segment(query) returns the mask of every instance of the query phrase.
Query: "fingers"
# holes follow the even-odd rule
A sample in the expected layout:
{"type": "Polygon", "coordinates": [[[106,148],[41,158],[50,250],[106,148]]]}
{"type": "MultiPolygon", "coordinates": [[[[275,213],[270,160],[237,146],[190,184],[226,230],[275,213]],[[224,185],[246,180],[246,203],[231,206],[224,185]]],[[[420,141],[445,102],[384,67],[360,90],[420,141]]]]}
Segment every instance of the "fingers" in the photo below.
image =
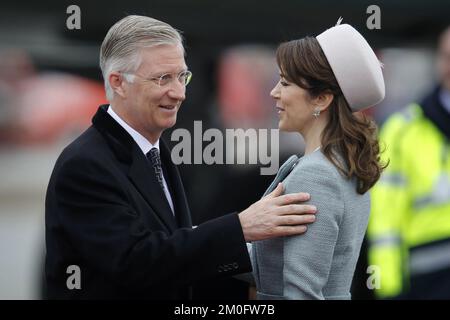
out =
{"type": "Polygon", "coordinates": [[[310,195],[307,193],[299,192],[301,193],[295,193],[283,195],[277,197],[272,199],[273,203],[277,205],[281,206],[289,204],[302,202],[306,201],[310,199],[310,195]]]}
{"type": "Polygon", "coordinates": [[[304,225],[299,225],[301,226],[280,226],[274,229],[273,233],[272,233],[271,237],[276,237],[289,236],[302,234],[306,232],[308,228],[304,225]]]}
{"type": "Polygon", "coordinates": [[[286,205],[278,207],[279,208],[274,209],[276,215],[298,215],[311,214],[315,214],[317,211],[317,207],[313,205],[289,204],[291,205],[286,205]]]}
{"type": "Polygon", "coordinates": [[[278,217],[277,222],[276,220],[277,226],[272,229],[272,233],[270,238],[284,236],[289,236],[303,234],[308,230],[306,225],[314,222],[316,218],[312,213],[307,215],[287,215],[278,217]]]}
{"type": "Polygon", "coordinates": [[[309,214],[309,215],[297,215],[282,216],[277,219],[277,225],[280,226],[291,226],[302,225],[312,223],[314,222],[316,218],[315,215],[313,215],[309,214]]]}
{"type": "Polygon", "coordinates": [[[270,193],[269,194],[264,197],[266,198],[275,198],[283,194],[284,190],[284,187],[282,183],[278,183],[277,187],[270,193]]]}

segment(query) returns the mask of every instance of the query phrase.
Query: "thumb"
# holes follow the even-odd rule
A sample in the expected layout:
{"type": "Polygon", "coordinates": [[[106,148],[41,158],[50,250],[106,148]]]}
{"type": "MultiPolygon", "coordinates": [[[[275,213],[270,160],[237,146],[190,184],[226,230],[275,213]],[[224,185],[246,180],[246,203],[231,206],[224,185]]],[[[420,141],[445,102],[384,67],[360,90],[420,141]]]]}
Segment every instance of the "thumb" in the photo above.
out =
{"type": "Polygon", "coordinates": [[[275,198],[283,194],[284,190],[284,187],[282,183],[278,183],[277,187],[270,193],[265,197],[268,198],[275,198]]]}

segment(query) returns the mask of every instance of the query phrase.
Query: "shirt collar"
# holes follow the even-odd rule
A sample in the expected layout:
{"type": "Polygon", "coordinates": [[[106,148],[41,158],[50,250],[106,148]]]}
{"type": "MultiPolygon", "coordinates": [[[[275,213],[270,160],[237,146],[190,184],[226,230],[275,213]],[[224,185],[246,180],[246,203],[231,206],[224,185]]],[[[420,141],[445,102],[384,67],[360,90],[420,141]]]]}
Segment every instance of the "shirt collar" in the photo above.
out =
{"type": "Polygon", "coordinates": [[[126,123],[113,109],[111,105],[109,105],[107,110],[108,114],[126,130],[131,136],[137,144],[144,154],[146,154],[153,148],[157,148],[159,152],[159,139],[157,140],[155,144],[153,144],[138,132],[126,123]]]}

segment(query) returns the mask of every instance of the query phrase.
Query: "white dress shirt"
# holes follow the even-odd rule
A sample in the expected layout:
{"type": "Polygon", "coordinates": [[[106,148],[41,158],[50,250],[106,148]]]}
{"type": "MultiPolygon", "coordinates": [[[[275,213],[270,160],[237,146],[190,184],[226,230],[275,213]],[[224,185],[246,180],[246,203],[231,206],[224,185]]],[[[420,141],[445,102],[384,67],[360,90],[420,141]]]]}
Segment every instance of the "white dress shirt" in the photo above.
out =
{"type": "MultiPolygon", "coordinates": [[[[145,155],[153,148],[157,148],[159,152],[159,138],[155,144],[150,143],[145,137],[135,130],[124,121],[120,116],[115,113],[113,109],[110,104],[107,110],[108,114],[131,135],[134,140],[138,145],[144,154],[145,155]]],[[[164,174],[162,174],[162,178],[164,187],[164,192],[167,199],[170,207],[174,214],[174,207],[171,195],[170,194],[167,183],[164,177],[164,174]]]]}

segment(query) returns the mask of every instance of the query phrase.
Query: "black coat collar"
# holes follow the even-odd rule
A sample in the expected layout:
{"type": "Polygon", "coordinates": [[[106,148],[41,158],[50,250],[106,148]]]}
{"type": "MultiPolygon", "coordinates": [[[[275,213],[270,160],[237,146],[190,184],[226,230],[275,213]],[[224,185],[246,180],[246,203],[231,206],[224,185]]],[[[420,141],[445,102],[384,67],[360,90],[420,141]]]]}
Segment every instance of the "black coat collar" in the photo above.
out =
{"type": "Polygon", "coordinates": [[[178,226],[183,227],[191,227],[192,225],[188,206],[180,176],[178,170],[171,160],[170,152],[163,140],[160,140],[160,149],[161,159],[164,165],[165,171],[169,179],[170,191],[174,204],[175,214],[178,219],[175,219],[165,196],[149,164],[147,159],[133,139],[107,112],[108,105],[101,105],[92,120],[94,126],[103,136],[117,158],[129,167],[128,174],[130,179],[169,230],[174,231],[178,226]]]}
{"type": "Polygon", "coordinates": [[[101,105],[98,109],[92,120],[93,125],[102,135],[114,153],[117,158],[122,162],[129,164],[132,160],[132,152],[133,148],[136,144],[131,136],[124,130],[122,126],[110,116],[107,112],[109,105],[101,105]]]}
{"type": "Polygon", "coordinates": [[[450,140],[450,113],[445,109],[440,100],[439,96],[439,92],[441,89],[439,86],[433,90],[433,92],[422,101],[421,106],[423,110],[425,116],[430,119],[445,136],[450,140]]]}

